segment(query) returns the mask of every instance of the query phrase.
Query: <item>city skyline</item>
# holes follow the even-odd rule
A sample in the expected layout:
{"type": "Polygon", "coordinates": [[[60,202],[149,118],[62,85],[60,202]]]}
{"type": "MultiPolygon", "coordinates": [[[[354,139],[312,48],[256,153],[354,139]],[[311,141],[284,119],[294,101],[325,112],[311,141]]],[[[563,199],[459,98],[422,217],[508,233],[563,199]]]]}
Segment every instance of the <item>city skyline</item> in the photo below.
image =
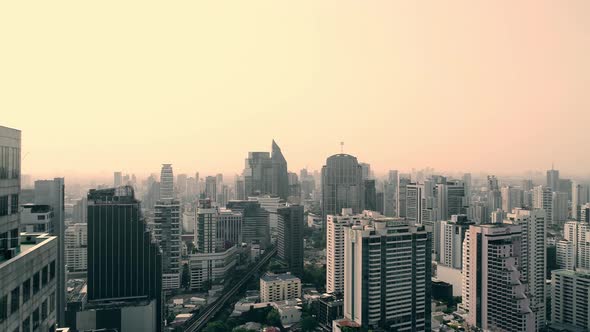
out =
{"type": "Polygon", "coordinates": [[[179,172],[238,174],[248,151],[268,151],[268,141],[276,138],[292,170],[320,168],[327,157],[340,151],[339,142],[345,141],[344,151],[371,165],[377,173],[430,166],[441,171],[455,170],[501,174],[524,170],[547,170],[553,161],[562,173],[577,176],[590,167],[590,156],[577,151],[590,116],[590,99],[584,91],[590,77],[588,27],[581,14],[588,12],[588,2],[579,1],[555,4],[543,1],[504,4],[500,3],[410,4],[303,1],[296,4],[271,3],[245,4],[204,3],[163,6],[119,4],[115,12],[102,5],[77,3],[39,4],[35,11],[19,3],[1,4],[0,29],[20,32],[6,35],[0,84],[2,92],[3,125],[23,130],[23,173],[41,177],[70,176],[109,176],[116,169],[143,174],[154,173],[162,162],[173,163],[179,172]]]}

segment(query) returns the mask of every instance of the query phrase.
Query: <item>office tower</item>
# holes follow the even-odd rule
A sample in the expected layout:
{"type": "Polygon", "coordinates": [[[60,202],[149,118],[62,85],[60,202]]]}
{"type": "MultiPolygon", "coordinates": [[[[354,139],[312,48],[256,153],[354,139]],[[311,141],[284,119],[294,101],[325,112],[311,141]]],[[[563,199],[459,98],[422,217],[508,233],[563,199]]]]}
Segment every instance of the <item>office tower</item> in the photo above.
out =
{"type": "Polygon", "coordinates": [[[241,213],[232,211],[230,210],[222,209],[218,211],[217,220],[217,243],[225,249],[227,249],[233,246],[237,246],[241,245],[242,241],[242,229],[243,217],[241,213]]]}
{"type": "Polygon", "coordinates": [[[466,205],[470,205],[471,196],[472,192],[471,193],[472,183],[472,177],[471,173],[465,173],[462,178],[463,184],[464,184],[465,192],[464,192],[466,199],[466,205]]]}
{"type": "Polygon", "coordinates": [[[160,192],[159,199],[162,200],[174,199],[174,178],[172,166],[171,164],[162,164],[160,179],[160,192]]]}
{"type": "Polygon", "coordinates": [[[580,220],[580,210],[581,206],[590,201],[589,196],[589,189],[587,185],[583,185],[578,183],[574,181],[572,184],[572,204],[571,208],[572,212],[572,219],[576,220],[580,220]]]}
{"type": "Polygon", "coordinates": [[[127,186],[117,188],[96,190],[92,188],[88,194],[88,221],[87,230],[89,270],[88,277],[89,296],[90,300],[98,300],[106,298],[119,298],[135,296],[143,296],[147,294],[160,296],[153,292],[161,277],[154,278],[154,273],[145,273],[152,269],[157,270],[160,263],[159,248],[153,244],[140,213],[140,202],[135,199],[133,189],[127,186]],[[121,280],[122,285],[115,285],[111,283],[115,280],[121,280]],[[138,262],[136,254],[140,256],[142,262],[138,262]],[[137,285],[138,277],[143,281],[137,285]],[[145,261],[149,266],[140,264],[145,261]]]}
{"type": "Polygon", "coordinates": [[[163,281],[162,286],[164,290],[176,289],[180,288],[180,278],[181,272],[180,268],[181,248],[181,240],[180,205],[179,201],[174,199],[159,200],[154,207],[153,230],[154,237],[162,251],[162,275],[163,281]]]}
{"type": "Polygon", "coordinates": [[[465,235],[469,228],[469,226],[475,224],[468,220],[466,215],[453,215],[450,221],[440,221],[440,258],[439,262],[444,265],[457,269],[461,269],[462,267],[463,242],[465,235]]]}
{"type": "Polygon", "coordinates": [[[387,179],[384,183],[383,190],[384,201],[383,199],[383,215],[390,217],[394,217],[398,216],[397,209],[397,202],[398,180],[398,170],[390,170],[387,179]]]}
{"type": "Polygon", "coordinates": [[[552,224],[560,224],[566,221],[568,217],[568,197],[567,193],[559,192],[553,192],[552,195],[551,209],[552,213],[552,224]]]}
{"type": "Polygon", "coordinates": [[[523,194],[521,189],[509,186],[505,186],[501,188],[502,210],[508,213],[510,212],[515,208],[519,208],[523,207],[522,198],[523,198],[523,194]]]}
{"type": "Polygon", "coordinates": [[[260,203],[253,201],[229,201],[226,208],[243,215],[242,226],[242,241],[250,245],[254,243],[259,244],[264,249],[270,244],[269,225],[269,212],[261,207],[260,203]]]}
{"type": "Polygon", "coordinates": [[[462,307],[469,312],[466,320],[467,324],[486,330],[517,331],[535,331],[535,317],[530,307],[529,300],[526,294],[527,286],[521,275],[522,266],[520,264],[522,257],[522,227],[518,225],[495,224],[471,225],[466,235],[463,246],[463,264],[462,307]]]}
{"type": "Polygon", "coordinates": [[[20,331],[33,329],[47,331],[53,329],[56,323],[56,306],[57,278],[58,243],[57,237],[42,233],[23,233],[19,235],[20,214],[19,210],[21,147],[21,131],[0,126],[0,331],[20,331]]]}
{"type": "Polygon", "coordinates": [[[123,181],[122,172],[118,171],[116,172],[114,172],[114,187],[118,187],[122,185],[123,185],[123,181]]]}
{"type": "Polygon", "coordinates": [[[216,177],[212,176],[207,176],[205,182],[205,196],[213,202],[217,202],[217,182],[216,177]]]}
{"type": "Polygon", "coordinates": [[[411,182],[409,175],[405,174],[399,174],[398,180],[397,191],[397,204],[396,202],[397,210],[397,217],[403,218],[407,216],[407,187],[411,182]]]}
{"type": "Polygon", "coordinates": [[[576,253],[573,241],[561,240],[556,243],[557,265],[560,269],[574,270],[576,265],[576,253]]]}
{"type": "Polygon", "coordinates": [[[272,186],[271,182],[272,174],[272,161],[269,152],[249,152],[248,157],[245,161],[245,167],[243,173],[245,184],[245,196],[267,194],[272,191],[272,186]]]}
{"type": "Polygon", "coordinates": [[[133,188],[129,186],[97,190],[91,189],[88,194],[88,302],[96,304],[106,304],[110,302],[124,302],[136,299],[146,299],[156,308],[156,321],[159,327],[162,315],[162,257],[157,244],[153,242],[141,215],[140,202],[135,198],[133,188]]]}
{"type": "Polygon", "coordinates": [[[363,210],[362,189],[363,185],[362,174],[362,169],[358,162],[356,157],[345,154],[336,154],[328,158],[325,165],[322,169],[322,203],[321,203],[324,221],[327,215],[334,215],[340,212],[344,208],[351,208],[354,213],[359,213],[363,210]]]}
{"type": "Polygon", "coordinates": [[[546,247],[546,227],[547,223],[545,211],[540,209],[526,210],[517,208],[511,213],[507,214],[507,224],[520,225],[522,231],[521,241],[522,246],[520,263],[521,279],[527,283],[528,287],[527,297],[529,298],[530,307],[534,314],[536,323],[534,329],[539,330],[545,326],[545,287],[547,262],[546,247]]]}
{"type": "Polygon", "coordinates": [[[558,190],[554,190],[556,191],[564,193],[567,195],[567,200],[570,201],[572,200],[572,185],[573,181],[570,179],[559,179],[558,190]]]}
{"type": "Polygon", "coordinates": [[[245,191],[245,186],[244,179],[242,176],[236,175],[235,184],[235,190],[234,188],[235,194],[235,199],[238,200],[243,200],[247,199],[245,191]]]}
{"type": "Polygon", "coordinates": [[[226,185],[222,184],[220,188],[218,185],[217,189],[218,193],[216,202],[218,206],[224,207],[227,203],[229,200],[230,194],[230,190],[228,185],[226,185]]]}
{"type": "Polygon", "coordinates": [[[357,215],[353,214],[352,209],[342,209],[341,215],[328,215],[326,225],[326,288],[328,293],[344,293],[344,238],[345,226],[354,225],[360,222],[362,215],[357,215]]]}
{"type": "Polygon", "coordinates": [[[552,272],[551,285],[551,321],[553,326],[563,331],[590,331],[590,308],[588,305],[590,298],[590,273],[567,270],[557,270],[552,272]]]}
{"type": "Polygon", "coordinates": [[[551,189],[547,187],[541,186],[536,186],[533,190],[533,208],[538,209],[544,209],[546,213],[547,220],[553,224],[552,207],[553,195],[551,189]]]}
{"type": "Polygon", "coordinates": [[[261,196],[248,197],[248,200],[255,201],[259,203],[261,207],[269,213],[269,225],[270,237],[272,241],[276,240],[278,233],[278,219],[277,210],[285,204],[281,202],[281,198],[277,196],[263,195],[259,195],[261,196]]]}
{"type": "Polygon", "coordinates": [[[187,174],[179,174],[177,177],[177,190],[179,194],[181,197],[185,197],[187,196],[188,182],[188,178],[187,174]]]}
{"type": "Polygon", "coordinates": [[[272,160],[271,185],[272,185],[270,194],[275,195],[285,200],[286,200],[289,195],[289,183],[287,167],[287,163],[282,153],[280,148],[273,139],[272,143],[271,162],[272,160]]]}
{"type": "Polygon", "coordinates": [[[364,209],[372,211],[377,211],[377,195],[375,183],[375,180],[371,180],[367,179],[365,180],[364,181],[363,190],[363,194],[364,204],[363,202],[364,209]]]}
{"type": "Polygon", "coordinates": [[[579,217],[579,221],[585,223],[590,223],[590,203],[585,203],[587,204],[582,205],[580,209],[579,217]]]}
{"type": "Polygon", "coordinates": [[[197,210],[194,240],[196,251],[203,253],[214,253],[217,249],[217,224],[218,210],[216,207],[212,207],[210,199],[199,200],[199,206],[197,210]]]}
{"type": "Polygon", "coordinates": [[[301,298],[301,282],[299,278],[289,273],[279,274],[267,273],[260,278],[260,300],[262,303],[267,302],[275,302],[301,298]]]}
{"type": "Polygon", "coordinates": [[[67,266],[68,272],[85,272],[87,269],[87,248],[88,244],[87,235],[87,223],[76,223],[68,226],[65,231],[64,248],[65,246],[65,261],[67,266]]]}
{"type": "Polygon", "coordinates": [[[59,326],[63,326],[65,322],[66,291],[65,286],[66,281],[65,272],[65,250],[63,240],[65,237],[65,224],[64,220],[65,216],[64,205],[65,191],[64,178],[54,178],[54,180],[43,180],[35,181],[35,204],[40,205],[46,205],[51,206],[53,213],[52,221],[53,225],[51,234],[57,236],[59,240],[58,243],[57,279],[56,306],[56,312],[57,322],[59,326]]]}
{"type": "Polygon", "coordinates": [[[84,197],[77,200],[74,205],[72,218],[74,222],[85,223],[87,222],[87,201],[86,197],[84,197]]]}
{"type": "Polygon", "coordinates": [[[344,317],[366,328],[379,328],[398,331],[431,331],[431,236],[421,227],[415,228],[391,218],[375,218],[370,225],[358,226],[349,226],[345,232],[345,255],[344,317]]]}
{"type": "Polygon", "coordinates": [[[423,213],[424,205],[425,189],[423,184],[408,184],[406,191],[406,218],[414,224],[418,225],[422,225],[423,221],[423,213]]]}
{"type": "Polygon", "coordinates": [[[21,206],[22,208],[20,215],[20,232],[50,233],[54,232],[53,231],[53,212],[51,206],[47,205],[38,205],[29,203],[21,206]]]}
{"type": "Polygon", "coordinates": [[[559,186],[559,180],[560,182],[559,175],[559,171],[552,168],[551,170],[547,170],[546,185],[551,191],[559,191],[560,187],[559,186]]]}
{"type": "Polygon", "coordinates": [[[278,218],[278,234],[277,249],[278,257],[280,258],[288,264],[289,270],[292,274],[299,276],[303,276],[303,262],[304,258],[303,245],[303,238],[304,210],[303,206],[297,205],[291,205],[293,206],[282,207],[277,210],[278,218]]]}
{"type": "Polygon", "coordinates": [[[371,169],[370,164],[366,163],[359,163],[359,164],[361,167],[361,175],[363,180],[366,180],[371,178],[371,169]]]}

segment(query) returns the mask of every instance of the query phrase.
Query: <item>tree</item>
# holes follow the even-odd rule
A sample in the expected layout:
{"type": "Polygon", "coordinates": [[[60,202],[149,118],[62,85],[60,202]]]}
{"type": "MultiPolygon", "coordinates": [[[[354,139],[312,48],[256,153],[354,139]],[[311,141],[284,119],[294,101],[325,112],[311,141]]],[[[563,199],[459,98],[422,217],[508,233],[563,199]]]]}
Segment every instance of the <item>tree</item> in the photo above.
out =
{"type": "Polygon", "coordinates": [[[281,325],[280,315],[278,311],[277,310],[273,308],[267,315],[265,320],[267,325],[278,327],[282,326],[281,325]]]}
{"type": "Polygon", "coordinates": [[[248,329],[241,327],[237,327],[233,329],[232,332],[256,332],[256,331],[249,329],[248,329]]]}
{"type": "Polygon", "coordinates": [[[300,322],[302,331],[305,332],[309,332],[314,331],[318,324],[317,320],[314,317],[310,316],[306,316],[302,318],[300,322]]]}
{"type": "Polygon", "coordinates": [[[219,321],[215,321],[208,324],[207,325],[203,331],[204,332],[224,332],[228,331],[228,327],[226,326],[224,322],[219,321]]]}
{"type": "Polygon", "coordinates": [[[189,267],[187,263],[186,262],[183,266],[181,280],[181,284],[184,289],[189,289],[190,287],[190,274],[189,267]]]}

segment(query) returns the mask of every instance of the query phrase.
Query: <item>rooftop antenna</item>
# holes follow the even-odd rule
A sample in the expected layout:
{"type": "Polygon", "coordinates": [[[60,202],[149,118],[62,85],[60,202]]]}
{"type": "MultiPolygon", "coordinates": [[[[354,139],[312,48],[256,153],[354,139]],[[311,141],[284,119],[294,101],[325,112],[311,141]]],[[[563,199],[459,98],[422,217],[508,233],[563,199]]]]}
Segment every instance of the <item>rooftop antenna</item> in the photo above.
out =
{"type": "Polygon", "coordinates": [[[341,149],[341,153],[343,153],[344,149],[344,143],[342,140],[340,143],[341,149]]]}

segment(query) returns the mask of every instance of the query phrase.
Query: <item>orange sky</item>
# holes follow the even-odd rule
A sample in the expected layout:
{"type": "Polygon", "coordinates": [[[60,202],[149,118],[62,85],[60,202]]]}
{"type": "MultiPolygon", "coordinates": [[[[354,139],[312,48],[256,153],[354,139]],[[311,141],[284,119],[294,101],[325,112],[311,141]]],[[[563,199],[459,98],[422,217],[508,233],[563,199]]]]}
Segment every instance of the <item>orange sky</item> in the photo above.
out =
{"type": "Polygon", "coordinates": [[[345,151],[372,165],[377,172],[395,168],[403,170],[428,166],[441,170],[506,172],[548,168],[553,160],[562,173],[587,175],[590,165],[589,143],[590,105],[590,2],[584,1],[275,1],[176,1],[172,2],[120,1],[49,1],[32,4],[21,1],[5,1],[0,4],[0,124],[23,130],[23,172],[43,176],[82,174],[110,174],[114,169],[141,174],[158,171],[162,162],[174,163],[175,172],[240,173],[248,151],[269,150],[274,137],[282,148],[292,171],[307,166],[317,170],[329,155],[339,151],[339,141],[345,141],[345,151]]]}

